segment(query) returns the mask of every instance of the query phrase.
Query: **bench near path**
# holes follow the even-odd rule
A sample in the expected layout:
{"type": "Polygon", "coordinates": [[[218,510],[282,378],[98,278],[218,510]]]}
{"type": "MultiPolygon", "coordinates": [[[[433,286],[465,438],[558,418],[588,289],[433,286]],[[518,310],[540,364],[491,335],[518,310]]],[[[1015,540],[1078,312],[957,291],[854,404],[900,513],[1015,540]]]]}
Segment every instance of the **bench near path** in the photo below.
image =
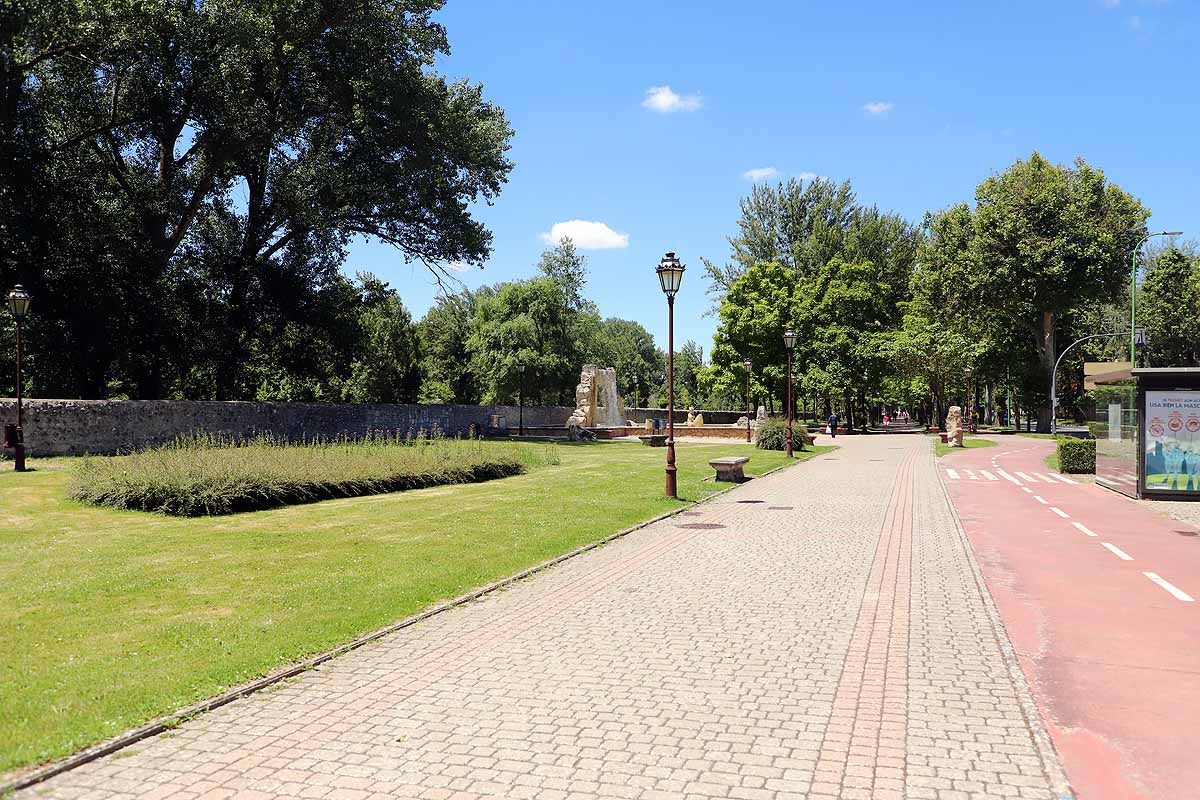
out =
{"type": "Polygon", "coordinates": [[[838,437],[840,450],[752,482],[480,600],[434,617],[325,664],[292,682],[201,715],[172,731],[18,793],[20,800],[39,798],[453,798],[872,798],[876,800],[1019,797],[1052,800],[1068,791],[968,548],[934,472],[930,443],[924,437],[838,437]]]}

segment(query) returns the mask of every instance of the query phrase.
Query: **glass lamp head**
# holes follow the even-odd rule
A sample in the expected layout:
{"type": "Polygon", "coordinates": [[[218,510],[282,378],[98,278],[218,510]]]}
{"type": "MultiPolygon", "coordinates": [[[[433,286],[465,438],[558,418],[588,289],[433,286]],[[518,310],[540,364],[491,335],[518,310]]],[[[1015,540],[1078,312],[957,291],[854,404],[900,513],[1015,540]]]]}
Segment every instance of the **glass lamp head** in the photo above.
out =
{"type": "Polygon", "coordinates": [[[16,320],[20,322],[24,320],[27,316],[31,307],[32,299],[31,295],[26,291],[22,285],[18,284],[10,291],[7,297],[8,307],[16,320]]]}
{"type": "Polygon", "coordinates": [[[662,290],[668,297],[673,298],[680,288],[682,277],[685,267],[676,256],[675,252],[667,252],[660,261],[656,269],[662,290]]]}

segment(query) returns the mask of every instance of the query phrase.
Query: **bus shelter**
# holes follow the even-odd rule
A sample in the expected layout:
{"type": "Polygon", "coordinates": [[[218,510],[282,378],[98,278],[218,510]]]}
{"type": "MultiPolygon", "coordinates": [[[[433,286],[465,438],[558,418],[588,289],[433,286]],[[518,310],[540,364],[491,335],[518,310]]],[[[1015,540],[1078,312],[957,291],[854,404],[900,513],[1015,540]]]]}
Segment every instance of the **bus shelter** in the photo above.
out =
{"type": "Polygon", "coordinates": [[[1140,368],[1095,376],[1093,392],[1101,418],[1093,427],[1097,445],[1096,478],[1098,484],[1132,497],[1150,499],[1200,500],[1200,368],[1140,368]]]}

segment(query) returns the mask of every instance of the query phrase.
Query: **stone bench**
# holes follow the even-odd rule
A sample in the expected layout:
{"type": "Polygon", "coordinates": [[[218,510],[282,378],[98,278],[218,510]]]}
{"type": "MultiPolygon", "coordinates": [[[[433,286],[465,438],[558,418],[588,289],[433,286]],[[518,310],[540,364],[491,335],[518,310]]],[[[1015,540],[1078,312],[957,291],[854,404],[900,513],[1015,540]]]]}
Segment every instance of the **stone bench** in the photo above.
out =
{"type": "Polygon", "coordinates": [[[639,435],[638,437],[644,445],[652,447],[662,447],[666,445],[667,435],[665,434],[652,434],[650,435],[639,435]]]}
{"type": "Polygon", "coordinates": [[[716,470],[716,482],[731,482],[740,483],[746,480],[743,469],[745,464],[749,461],[749,457],[721,457],[709,461],[710,465],[716,470]]]}

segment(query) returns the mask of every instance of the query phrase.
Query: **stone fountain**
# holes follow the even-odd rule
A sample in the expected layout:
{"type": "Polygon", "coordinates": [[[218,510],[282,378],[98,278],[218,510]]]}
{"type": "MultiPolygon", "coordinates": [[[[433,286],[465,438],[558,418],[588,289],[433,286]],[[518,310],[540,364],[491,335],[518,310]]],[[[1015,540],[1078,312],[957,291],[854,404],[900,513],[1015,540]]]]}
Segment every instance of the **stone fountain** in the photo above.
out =
{"type": "Polygon", "coordinates": [[[617,388],[615,368],[602,368],[595,365],[585,365],[581,371],[580,381],[576,389],[576,409],[567,422],[568,427],[575,426],[586,428],[597,427],[623,427],[627,425],[624,405],[617,388]]]}

